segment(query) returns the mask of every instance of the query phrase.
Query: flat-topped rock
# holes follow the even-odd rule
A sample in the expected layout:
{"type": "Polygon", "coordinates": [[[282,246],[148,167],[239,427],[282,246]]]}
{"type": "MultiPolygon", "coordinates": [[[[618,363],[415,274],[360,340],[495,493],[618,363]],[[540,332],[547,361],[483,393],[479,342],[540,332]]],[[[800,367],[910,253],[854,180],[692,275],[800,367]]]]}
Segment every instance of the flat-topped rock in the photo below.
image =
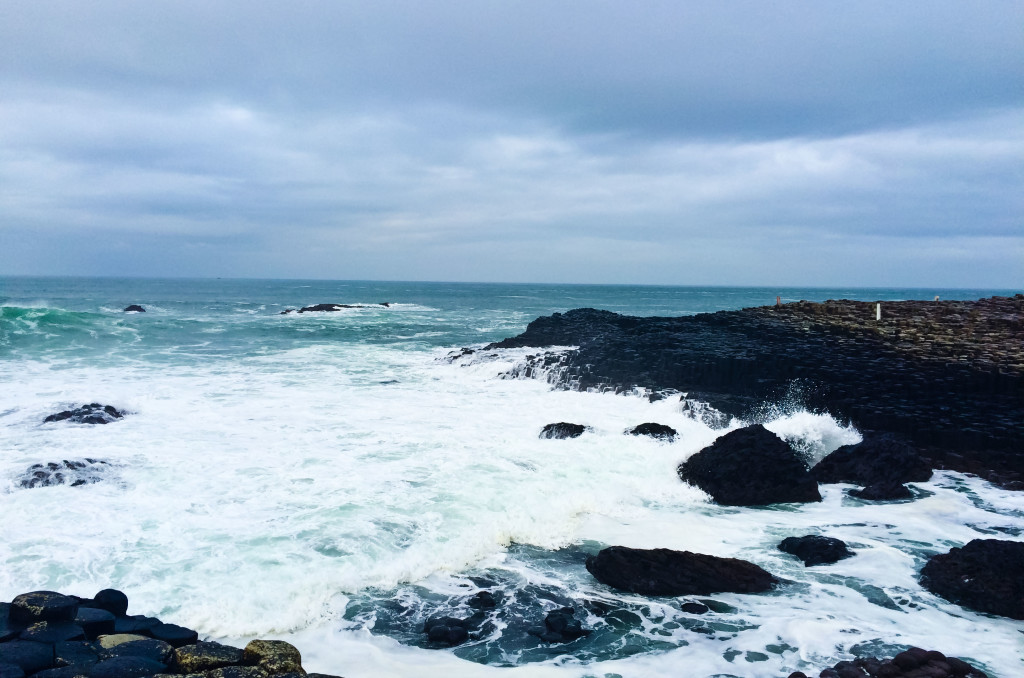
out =
{"type": "Polygon", "coordinates": [[[11,619],[16,622],[33,623],[45,621],[54,622],[69,622],[73,621],[78,611],[79,601],[75,598],[51,591],[36,591],[19,595],[12,601],[9,613],[11,619]]]}

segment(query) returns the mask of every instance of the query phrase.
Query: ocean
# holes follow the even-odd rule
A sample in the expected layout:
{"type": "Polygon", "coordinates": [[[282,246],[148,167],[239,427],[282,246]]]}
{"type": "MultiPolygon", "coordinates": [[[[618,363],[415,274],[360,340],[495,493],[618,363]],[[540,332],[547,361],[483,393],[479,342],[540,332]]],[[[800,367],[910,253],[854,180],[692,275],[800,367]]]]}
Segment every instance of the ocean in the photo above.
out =
{"type": "MultiPolygon", "coordinates": [[[[752,508],[720,507],[677,479],[676,466],[724,433],[687,416],[675,398],[651,402],[639,391],[625,394],[555,391],[544,378],[502,379],[530,350],[489,351],[451,360],[451,353],[521,333],[535,317],[585,306],[641,316],[690,314],[800,300],[978,299],[1011,290],[747,288],[269,280],[169,280],[2,277],[0,295],[0,601],[39,588],[92,597],[100,589],[117,588],[129,595],[130,611],[197,629],[203,637],[241,645],[254,637],[286,639],[301,649],[306,670],[357,678],[443,675],[447,677],[782,676],[799,669],[812,675],[841,659],[891,653],[911,644],[965,658],[992,676],[1019,676],[1024,650],[1021,622],[969,611],[924,591],[916,579],[927,557],[977,538],[1024,539],[1024,499],[975,477],[945,471],[916,486],[913,502],[870,503],[847,496],[848,485],[822,485],[823,503],[752,508]],[[608,545],[686,550],[749,560],[787,581],[768,594],[649,598],[615,591],[595,581],[583,566],[586,556],[608,545]],[[483,590],[490,595],[479,637],[454,648],[430,647],[422,624],[434,616],[468,617],[483,590]],[[775,547],[784,537],[817,533],[845,540],[857,556],[826,566],[808,567],[775,547]],[[591,633],[569,644],[547,644],[531,633],[548,612],[567,606],[591,633]],[[20,483],[33,464],[90,459],[78,483],[25,489],[20,483]],[[42,421],[48,414],[92,402],[112,405],[127,416],[104,426],[42,421]],[[562,421],[586,424],[589,432],[571,441],[539,439],[543,425],[562,421]],[[644,421],[668,424],[680,432],[671,444],[623,433],[644,421]],[[319,302],[362,306],[329,313],[280,313],[319,302]],[[687,601],[708,605],[705,615],[682,610],[687,601]],[[142,304],[146,313],[123,313],[128,304],[142,304]]],[[[795,398],[763,406],[758,419],[813,460],[861,438],[854,424],[803,407],[795,398]]]]}

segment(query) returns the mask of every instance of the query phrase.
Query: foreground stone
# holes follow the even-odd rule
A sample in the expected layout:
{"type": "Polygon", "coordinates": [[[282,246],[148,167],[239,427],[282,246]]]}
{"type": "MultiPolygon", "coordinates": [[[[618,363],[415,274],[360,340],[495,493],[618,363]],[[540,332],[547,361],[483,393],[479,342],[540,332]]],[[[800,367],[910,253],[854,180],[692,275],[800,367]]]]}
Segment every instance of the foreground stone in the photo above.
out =
{"type": "Polygon", "coordinates": [[[759,424],[733,431],[719,438],[710,446],[700,451],[678,467],[679,478],[706,491],[719,505],[754,506],[782,503],[822,501],[817,485],[803,461],[787,444],[763,426],[759,424]]]}
{"type": "Polygon", "coordinates": [[[952,602],[977,611],[1024,620],[1024,542],[988,539],[975,539],[961,548],[953,548],[947,553],[933,556],[921,570],[921,584],[930,591],[952,602]]]}
{"type": "Polygon", "coordinates": [[[560,422],[545,425],[540,433],[539,437],[543,439],[566,439],[579,437],[585,432],[587,427],[583,425],[564,422],[560,422]]]}
{"type": "MultiPolygon", "coordinates": [[[[851,661],[841,661],[832,667],[822,670],[818,678],[988,678],[986,674],[958,658],[949,657],[937,651],[929,651],[919,648],[913,647],[889,659],[884,660],[872,657],[858,659],[851,661]]],[[[804,672],[793,672],[788,678],[809,678],[804,672]]]]}
{"type": "Polygon", "coordinates": [[[645,595],[662,596],[705,595],[722,592],[755,593],[769,590],[777,581],[771,574],[754,564],[741,560],[667,549],[642,550],[619,546],[602,549],[598,554],[587,559],[586,568],[598,581],[617,589],[645,595]]]}
{"type": "Polygon", "coordinates": [[[276,676],[324,678],[337,678],[321,674],[306,674],[301,665],[301,657],[297,649],[284,641],[254,640],[244,650],[214,642],[199,641],[196,631],[148,617],[126,617],[128,598],[120,591],[106,588],[90,600],[48,591],[37,591],[19,595],[10,603],[0,603],[0,678],[147,678],[153,676],[189,676],[209,678],[272,678],[276,676]],[[117,628],[131,628],[135,633],[114,633],[117,628]]]}
{"type": "Polygon", "coordinates": [[[937,467],[979,474],[1006,487],[1024,489],[1024,426],[1024,344],[1024,294],[968,302],[924,301],[882,302],[882,320],[876,321],[874,303],[851,301],[805,302],[672,318],[638,318],[587,308],[534,319],[524,333],[486,348],[577,346],[578,350],[538,354],[516,373],[527,374],[530,367],[541,368],[552,356],[558,364],[558,385],[565,388],[623,391],[638,387],[657,391],[686,393],[688,398],[704,402],[726,415],[745,418],[764,402],[779,402],[795,383],[801,386],[802,405],[812,410],[827,410],[838,418],[850,420],[865,434],[890,433],[904,437],[937,467]]]}
{"type": "Polygon", "coordinates": [[[69,421],[73,423],[94,424],[107,424],[122,418],[124,413],[109,405],[103,405],[99,403],[92,403],[70,410],[66,410],[48,416],[44,419],[44,423],[60,421],[69,421]]]}
{"type": "Polygon", "coordinates": [[[823,564],[831,564],[843,559],[855,556],[854,552],[850,551],[844,542],[838,539],[819,535],[807,535],[802,537],[789,537],[783,540],[778,546],[779,550],[796,556],[804,562],[805,567],[823,564]]]}

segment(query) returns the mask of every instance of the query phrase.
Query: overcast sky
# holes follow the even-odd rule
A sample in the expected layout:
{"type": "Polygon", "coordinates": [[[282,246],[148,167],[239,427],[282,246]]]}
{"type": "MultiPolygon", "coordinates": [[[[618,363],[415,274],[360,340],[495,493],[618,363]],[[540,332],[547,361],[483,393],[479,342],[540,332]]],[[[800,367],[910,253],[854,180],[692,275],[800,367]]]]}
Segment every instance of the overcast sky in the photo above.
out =
{"type": "Polygon", "coordinates": [[[1024,288],[1024,1],[1012,0],[929,2],[535,1],[189,2],[0,0],[0,274],[322,278],[345,279],[771,285],[943,286],[1024,288]]]}

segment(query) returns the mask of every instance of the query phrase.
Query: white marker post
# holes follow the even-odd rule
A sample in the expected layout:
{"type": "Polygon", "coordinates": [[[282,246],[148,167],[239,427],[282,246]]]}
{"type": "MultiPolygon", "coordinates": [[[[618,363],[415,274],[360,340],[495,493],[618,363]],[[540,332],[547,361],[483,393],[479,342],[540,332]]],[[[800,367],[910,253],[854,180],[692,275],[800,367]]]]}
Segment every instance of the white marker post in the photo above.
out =
{"type": "Polygon", "coordinates": [[[876,321],[880,321],[881,319],[881,304],[877,302],[876,307],[876,321]]]}

